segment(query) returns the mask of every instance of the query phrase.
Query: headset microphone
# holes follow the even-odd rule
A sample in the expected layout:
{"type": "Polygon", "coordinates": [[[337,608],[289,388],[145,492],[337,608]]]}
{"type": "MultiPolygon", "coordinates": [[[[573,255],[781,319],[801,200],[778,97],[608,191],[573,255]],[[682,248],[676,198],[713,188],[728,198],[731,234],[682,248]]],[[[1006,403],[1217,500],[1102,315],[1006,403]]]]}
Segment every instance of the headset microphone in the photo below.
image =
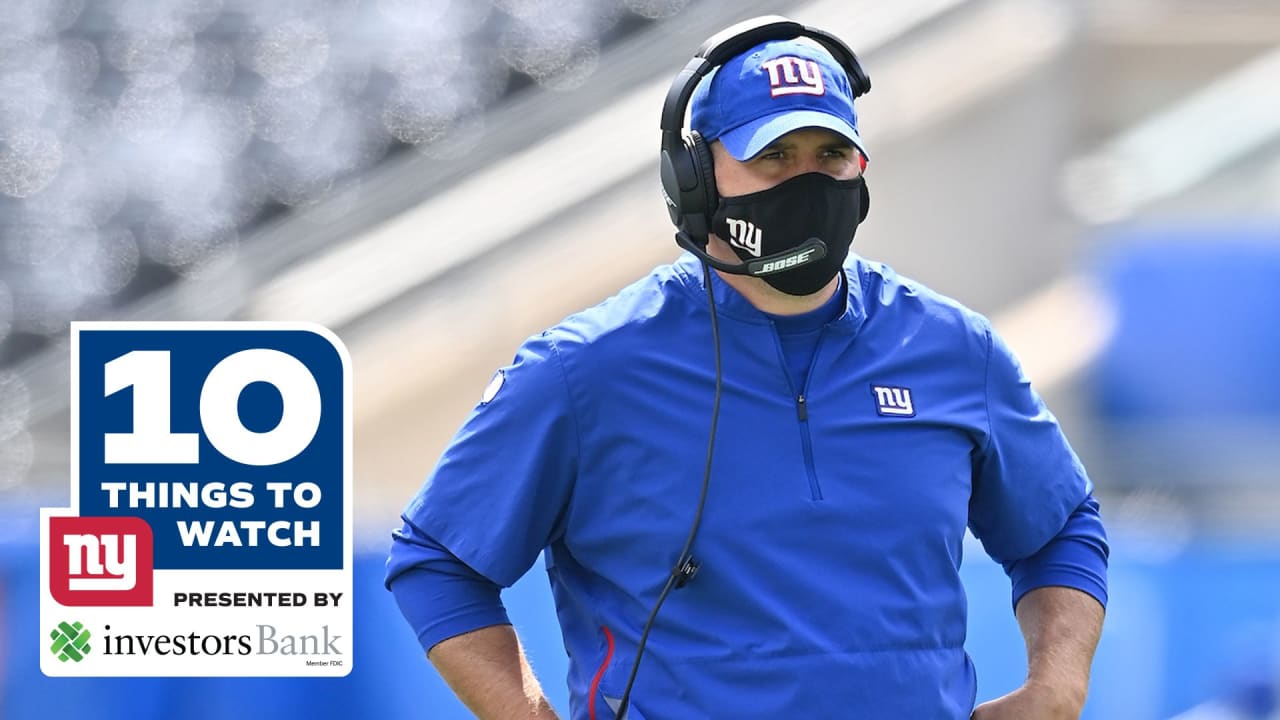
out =
{"type": "Polygon", "coordinates": [[[686,232],[676,232],[676,243],[701,259],[705,263],[723,272],[738,275],[746,275],[761,277],[793,269],[823,259],[827,253],[827,245],[818,238],[810,238],[801,244],[782,252],[769,255],[745,263],[731,264],[712,256],[705,251],[704,246],[696,242],[686,232]]]}

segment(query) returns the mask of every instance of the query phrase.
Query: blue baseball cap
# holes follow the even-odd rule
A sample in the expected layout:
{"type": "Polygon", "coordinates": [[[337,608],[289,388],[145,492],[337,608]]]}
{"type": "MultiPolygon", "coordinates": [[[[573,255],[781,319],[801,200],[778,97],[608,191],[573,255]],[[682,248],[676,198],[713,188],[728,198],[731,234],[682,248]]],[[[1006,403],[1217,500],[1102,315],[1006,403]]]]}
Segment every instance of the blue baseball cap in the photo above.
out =
{"type": "Polygon", "coordinates": [[[713,70],[696,88],[691,103],[691,127],[709,143],[718,139],[736,160],[749,160],[784,134],[802,128],[825,128],[844,136],[866,157],[866,152],[859,134],[850,83],[845,70],[826,50],[809,41],[794,39],[762,43],[713,70]]]}

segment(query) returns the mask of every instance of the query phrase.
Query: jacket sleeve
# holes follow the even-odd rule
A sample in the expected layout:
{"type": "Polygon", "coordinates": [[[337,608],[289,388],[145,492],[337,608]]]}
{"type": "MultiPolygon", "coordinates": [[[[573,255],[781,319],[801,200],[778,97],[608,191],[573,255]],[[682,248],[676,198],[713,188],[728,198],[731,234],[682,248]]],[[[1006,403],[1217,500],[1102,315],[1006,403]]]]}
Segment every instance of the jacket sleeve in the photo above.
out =
{"type": "Polygon", "coordinates": [[[969,527],[995,561],[1004,564],[1032,556],[1062,530],[1068,518],[1092,491],[1092,482],[1063,434],[1056,419],[1035,392],[1015,356],[989,325],[986,330],[988,351],[985,376],[987,434],[974,456],[973,488],[969,510],[969,527]]]}
{"type": "MultiPolygon", "coordinates": [[[[549,333],[528,340],[518,352],[512,364],[496,372],[482,399],[452,440],[440,460],[402,516],[407,526],[434,540],[470,568],[499,586],[508,587],[525,573],[545,546],[557,538],[578,469],[578,434],[559,353],[549,333]]],[[[397,574],[414,566],[403,561],[405,552],[413,550],[400,538],[393,542],[386,581],[389,587],[397,574]]]]}
{"type": "Polygon", "coordinates": [[[1107,573],[1109,554],[1109,545],[1099,512],[1099,503],[1090,495],[1069,517],[1063,529],[1040,550],[1027,558],[1004,564],[1004,569],[1011,580],[1013,609],[1025,594],[1039,587],[1056,586],[1070,587],[1091,595],[1105,608],[1108,601],[1107,573]]]}
{"type": "Polygon", "coordinates": [[[394,548],[388,567],[388,588],[392,593],[402,614],[413,629],[424,651],[429,652],[439,641],[484,627],[511,623],[501,602],[499,586],[476,572],[454,556],[445,548],[406,521],[393,535],[394,548]]]}

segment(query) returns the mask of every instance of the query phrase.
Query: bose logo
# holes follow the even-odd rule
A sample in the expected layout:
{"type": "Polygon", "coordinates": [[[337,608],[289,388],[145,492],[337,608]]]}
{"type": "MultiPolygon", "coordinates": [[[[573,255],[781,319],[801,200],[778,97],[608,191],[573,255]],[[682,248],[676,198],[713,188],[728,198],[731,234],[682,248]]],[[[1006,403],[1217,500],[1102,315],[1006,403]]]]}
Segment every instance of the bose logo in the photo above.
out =
{"type": "Polygon", "coordinates": [[[747,220],[728,218],[726,219],[729,229],[729,244],[745,249],[755,257],[760,257],[762,245],[762,231],[747,220]]]}
{"type": "Polygon", "coordinates": [[[764,274],[794,267],[806,263],[817,250],[817,248],[812,248],[804,251],[776,261],[764,263],[756,274],[764,274]]]}
{"type": "Polygon", "coordinates": [[[825,87],[819,66],[815,61],[802,59],[791,56],[784,56],[763,63],[761,67],[768,72],[772,97],[795,94],[825,95],[825,87]]]}
{"type": "Polygon", "coordinates": [[[915,415],[910,389],[902,387],[882,386],[871,386],[876,402],[878,415],[885,416],[912,417],[915,415]]]}
{"type": "Polygon", "coordinates": [[[663,187],[661,193],[664,199],[665,203],[669,206],[674,209],[678,209],[678,207],[663,187]]]}

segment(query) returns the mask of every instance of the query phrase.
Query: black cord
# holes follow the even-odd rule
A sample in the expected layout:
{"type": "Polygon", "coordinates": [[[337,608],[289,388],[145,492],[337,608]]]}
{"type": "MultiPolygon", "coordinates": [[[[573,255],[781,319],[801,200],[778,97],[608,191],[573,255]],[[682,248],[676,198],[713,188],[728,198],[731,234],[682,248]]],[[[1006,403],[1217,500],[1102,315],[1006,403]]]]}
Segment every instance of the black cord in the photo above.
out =
{"type": "Polygon", "coordinates": [[[722,376],[720,340],[710,266],[702,262],[704,283],[709,301],[715,364],[715,388],[703,482],[694,518],[684,546],[642,630],[636,655],[615,716],[619,720],[625,720],[625,714],[629,704],[629,698],[647,642],[648,637],[660,608],[673,587],[681,587],[697,572],[698,564],[693,559],[691,552],[700,524],[709,488],[721,395],[722,376]]]}

